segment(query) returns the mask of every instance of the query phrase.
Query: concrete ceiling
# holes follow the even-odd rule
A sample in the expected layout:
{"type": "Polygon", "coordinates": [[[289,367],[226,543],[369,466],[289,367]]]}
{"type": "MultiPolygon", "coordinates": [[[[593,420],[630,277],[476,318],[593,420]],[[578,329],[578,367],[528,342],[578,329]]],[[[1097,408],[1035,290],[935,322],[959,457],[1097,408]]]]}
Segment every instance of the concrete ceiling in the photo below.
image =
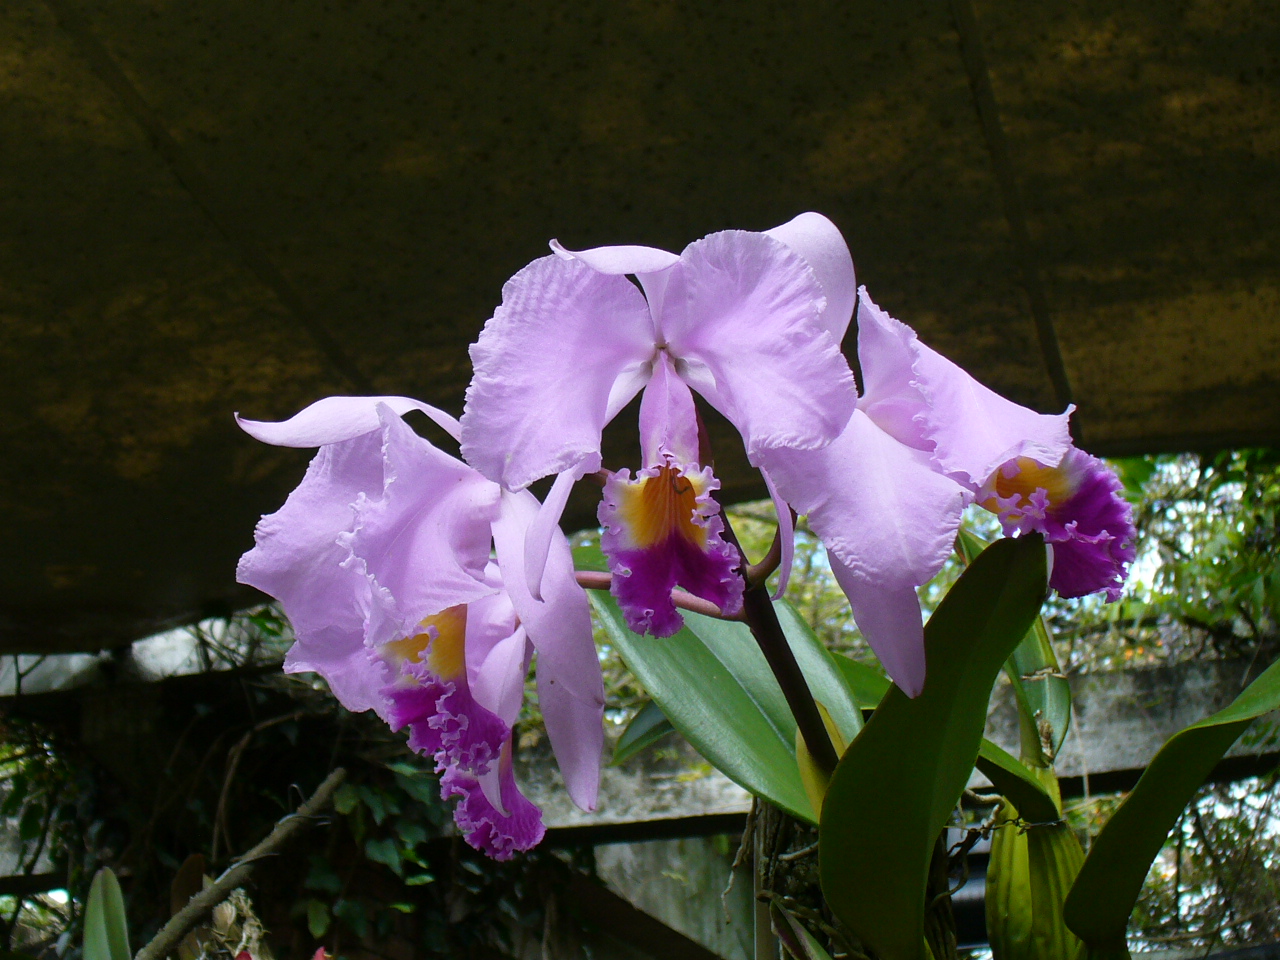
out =
{"type": "MultiPolygon", "coordinates": [[[[1015,3],[926,0],[795,3],[623,0],[504,2],[397,0],[9,0],[0,7],[0,493],[8,547],[0,560],[0,652],[90,649],[127,642],[161,626],[251,601],[232,576],[258,514],[274,509],[300,477],[308,454],[260,446],[237,432],[230,413],[278,419],[330,393],[408,393],[458,412],[469,371],[466,348],[498,300],[502,282],[557,236],[573,247],[627,241],[673,248],[721,227],[763,229],[814,208],[840,224],[872,295],[936,346],[1014,399],[1048,411],[1073,397],[1086,448],[1117,454],[1279,442],[1280,415],[1280,7],[1268,2],[1015,3]]],[[[734,498],[761,493],[721,430],[719,468],[734,498]]],[[[633,440],[616,436],[610,454],[618,465],[634,460],[633,440]]],[[[584,497],[572,518],[587,523],[594,509],[584,497]]]]}

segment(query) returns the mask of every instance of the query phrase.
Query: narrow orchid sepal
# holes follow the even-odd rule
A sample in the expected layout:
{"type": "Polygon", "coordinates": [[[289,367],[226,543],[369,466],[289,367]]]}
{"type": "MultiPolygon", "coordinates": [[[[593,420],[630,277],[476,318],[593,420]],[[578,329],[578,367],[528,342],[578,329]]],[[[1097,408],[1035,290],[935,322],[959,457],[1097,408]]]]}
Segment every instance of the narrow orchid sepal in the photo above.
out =
{"type": "Polygon", "coordinates": [[[236,422],[246,433],[262,442],[277,446],[311,448],[345,441],[380,428],[377,406],[386,405],[399,416],[414,410],[424,413],[455,440],[459,439],[461,427],[458,420],[438,408],[414,399],[400,396],[335,396],[319,400],[284,421],[274,422],[248,420],[235,413],[236,422]]]}

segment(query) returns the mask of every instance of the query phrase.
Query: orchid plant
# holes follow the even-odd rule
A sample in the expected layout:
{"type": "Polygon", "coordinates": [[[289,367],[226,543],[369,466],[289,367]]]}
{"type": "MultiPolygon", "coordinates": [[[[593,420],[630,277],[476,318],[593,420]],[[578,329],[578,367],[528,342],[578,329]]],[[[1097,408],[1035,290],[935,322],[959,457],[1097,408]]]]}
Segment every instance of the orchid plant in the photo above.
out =
{"type": "MultiPolygon", "coordinates": [[[[263,518],[237,577],[280,600],[297,636],[284,669],[319,673],[349,710],[373,710],[435,762],[465,840],[501,860],[542,840],[542,817],[514,780],[512,735],[531,662],[535,661],[539,702],[569,797],[586,811],[597,803],[604,694],[592,633],[591,606],[661,710],[711,762],[766,801],[819,826],[822,891],[832,916],[851,934],[845,949],[895,960],[954,954],[954,943],[926,933],[926,891],[937,840],[977,765],[1002,797],[1004,844],[1014,865],[990,881],[1003,906],[988,916],[998,956],[1124,956],[1123,922],[1133,902],[1106,877],[1072,889],[1083,854],[1064,825],[1051,764],[1070,712],[1038,609],[1047,591],[1118,599],[1135,553],[1133,521],[1119,481],[1108,465],[1072,445],[1069,414],[1042,415],[999,396],[927,346],[858,287],[848,246],[831,220],[810,212],[772,230],[715,232],[676,253],[633,245],[570,251],[558,243],[511,278],[471,352],[475,371],[461,419],[408,397],[324,398],[284,422],[238,421],[251,436],[274,445],[320,448],[301,483],[278,512],[263,518]],[[825,546],[831,569],[890,681],[826,651],[780,599],[790,573],[796,517],[803,515],[825,546]],[[755,564],[743,552],[723,511],[698,397],[734,425],[777,510],[778,533],[769,555],[755,564]],[[1026,719],[1020,760],[981,739],[990,690],[1006,662],[1026,719]],[[575,558],[559,524],[572,487],[585,479],[600,483],[601,556],[575,558]],[[601,432],[639,394],[639,464],[603,470],[601,432]],[[957,550],[970,566],[926,625],[916,594],[957,550]],[[961,530],[962,512],[972,504],[995,513],[1007,538],[984,550],[961,530]],[[413,432],[402,416],[420,410],[459,443],[460,460],[413,432]],[[1019,836],[1037,837],[1033,861],[1059,882],[1014,883],[1019,836]],[[860,384],[840,349],[856,315],[860,384]],[[1105,894],[1112,920],[1099,926],[1090,911],[1105,894]],[[542,503],[527,488],[544,477],[555,477],[542,503]]],[[[796,956],[821,957],[825,948],[784,908],[777,929],[796,956]]]]}

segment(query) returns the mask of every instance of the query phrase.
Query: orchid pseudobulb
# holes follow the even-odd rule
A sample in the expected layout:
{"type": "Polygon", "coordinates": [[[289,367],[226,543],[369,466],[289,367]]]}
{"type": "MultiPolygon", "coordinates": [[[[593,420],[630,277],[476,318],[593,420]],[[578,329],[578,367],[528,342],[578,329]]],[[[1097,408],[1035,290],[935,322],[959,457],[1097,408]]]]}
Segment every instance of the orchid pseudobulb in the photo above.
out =
{"type": "Polygon", "coordinates": [[[420,437],[400,417],[419,409],[456,436],[457,421],[432,407],[400,397],[335,397],[319,401],[283,423],[239,422],[247,432],[266,443],[320,449],[302,482],[278,513],[263,518],[255,532],[256,546],[241,559],[237,577],[280,600],[298,638],[286,659],[286,671],[318,671],[344,705],[355,711],[373,709],[396,729],[408,728],[410,747],[435,758],[444,797],[459,796],[454,817],[469,843],[500,859],[535,845],[544,834],[540,814],[516,787],[511,756],[512,727],[520,710],[526,673],[536,650],[540,702],[571,799],[588,810],[595,804],[602,740],[603,687],[584,593],[575,580],[567,542],[561,536],[551,542],[541,601],[530,597],[523,568],[524,538],[539,506],[531,494],[506,491],[420,437]]]}

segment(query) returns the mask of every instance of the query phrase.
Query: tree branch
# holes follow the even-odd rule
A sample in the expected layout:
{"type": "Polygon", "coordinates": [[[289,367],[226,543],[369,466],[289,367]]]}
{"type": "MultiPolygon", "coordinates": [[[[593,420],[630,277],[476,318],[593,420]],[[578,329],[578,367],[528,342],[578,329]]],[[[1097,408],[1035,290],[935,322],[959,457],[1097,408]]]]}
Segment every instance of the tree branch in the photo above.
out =
{"type": "Polygon", "coordinates": [[[301,805],[296,812],[279,821],[268,837],[239,858],[211,885],[192,897],[188,903],[166,923],[153,939],[135,954],[135,960],[163,960],[212,909],[225,900],[235,888],[243,884],[252,872],[258,860],[275,853],[295,834],[305,829],[326,806],[346,776],[345,769],[339,768],[331,773],[308,800],[301,805]]]}

